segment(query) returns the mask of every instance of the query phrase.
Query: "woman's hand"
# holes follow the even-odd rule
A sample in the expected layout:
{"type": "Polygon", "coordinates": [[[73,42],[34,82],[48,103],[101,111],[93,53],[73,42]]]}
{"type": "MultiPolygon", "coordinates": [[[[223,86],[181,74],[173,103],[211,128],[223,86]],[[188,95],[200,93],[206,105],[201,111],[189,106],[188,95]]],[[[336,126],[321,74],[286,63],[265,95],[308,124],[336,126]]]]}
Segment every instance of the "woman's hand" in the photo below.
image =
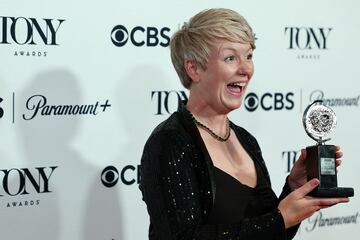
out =
{"type": "MultiPolygon", "coordinates": [[[[288,178],[288,183],[292,191],[302,186],[307,182],[306,161],[306,149],[301,149],[301,154],[297,161],[295,163],[293,167],[290,172],[290,174],[288,178]]],[[[343,155],[343,154],[340,150],[340,146],[336,146],[336,167],[338,167],[342,164],[340,159],[343,155]]]]}
{"type": "Polygon", "coordinates": [[[318,198],[307,196],[319,183],[319,179],[313,179],[308,182],[294,191],[285,198],[280,202],[278,207],[283,217],[286,229],[300,223],[304,219],[309,217],[318,210],[332,206],[338,203],[344,202],[348,202],[350,198],[318,198]]]}

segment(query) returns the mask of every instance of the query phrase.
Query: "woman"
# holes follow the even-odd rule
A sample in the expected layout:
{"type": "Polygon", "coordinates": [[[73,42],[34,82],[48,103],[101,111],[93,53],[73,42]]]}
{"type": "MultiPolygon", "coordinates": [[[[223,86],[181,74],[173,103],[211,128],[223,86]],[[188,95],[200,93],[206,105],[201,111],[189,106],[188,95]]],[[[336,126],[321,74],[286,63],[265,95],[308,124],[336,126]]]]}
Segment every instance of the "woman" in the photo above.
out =
{"type": "MultiPolygon", "coordinates": [[[[316,178],[306,183],[306,174],[304,162],[306,152],[304,150],[287,178],[282,194],[278,199],[271,189],[269,176],[257,142],[251,134],[228,120],[228,113],[240,107],[245,91],[254,71],[252,56],[255,45],[254,33],[244,18],[234,11],[226,9],[211,9],[198,13],[171,38],[171,59],[182,83],[190,92],[188,101],[180,105],[178,110],[154,130],[145,145],[141,165],[141,189],[150,217],[149,239],[290,239],[294,236],[301,221],[320,209],[342,202],[347,202],[347,198],[318,199],[305,196],[320,183],[316,178]]],[[[338,148],[337,158],[342,157],[338,148]]]]}

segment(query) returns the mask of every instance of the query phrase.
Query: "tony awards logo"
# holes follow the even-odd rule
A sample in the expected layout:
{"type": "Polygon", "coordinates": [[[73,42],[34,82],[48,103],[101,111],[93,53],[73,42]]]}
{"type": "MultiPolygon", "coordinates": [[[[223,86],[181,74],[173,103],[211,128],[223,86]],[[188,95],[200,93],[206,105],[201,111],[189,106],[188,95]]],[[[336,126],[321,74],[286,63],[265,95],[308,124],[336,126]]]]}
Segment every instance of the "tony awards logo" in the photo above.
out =
{"type": "Polygon", "coordinates": [[[322,100],[315,101],[306,108],[303,117],[303,123],[306,133],[317,142],[317,145],[308,147],[306,148],[307,154],[306,164],[308,181],[314,178],[318,178],[320,182],[319,186],[310,193],[310,195],[320,197],[349,197],[354,196],[354,192],[353,188],[349,188],[337,187],[336,158],[336,149],[334,145],[325,145],[324,143],[331,139],[326,137],[335,127],[337,123],[336,116],[332,109],[324,105],[322,100]]]}

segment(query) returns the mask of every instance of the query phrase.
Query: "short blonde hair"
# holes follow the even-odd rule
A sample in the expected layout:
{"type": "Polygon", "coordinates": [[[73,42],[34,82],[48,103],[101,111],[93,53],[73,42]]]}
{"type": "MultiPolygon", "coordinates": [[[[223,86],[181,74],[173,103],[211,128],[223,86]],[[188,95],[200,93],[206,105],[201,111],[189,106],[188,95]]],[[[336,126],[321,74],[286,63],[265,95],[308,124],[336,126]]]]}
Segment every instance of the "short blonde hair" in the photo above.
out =
{"type": "Polygon", "coordinates": [[[184,63],[185,60],[192,60],[205,71],[211,46],[217,39],[225,39],[233,42],[250,43],[252,49],[255,49],[255,36],[250,26],[245,19],[245,18],[235,11],[229,9],[219,8],[215,8],[202,11],[191,18],[188,23],[185,22],[181,29],[174,33],[170,41],[171,55],[171,59],[175,69],[184,87],[189,89],[192,81],[185,70],[184,63]]]}

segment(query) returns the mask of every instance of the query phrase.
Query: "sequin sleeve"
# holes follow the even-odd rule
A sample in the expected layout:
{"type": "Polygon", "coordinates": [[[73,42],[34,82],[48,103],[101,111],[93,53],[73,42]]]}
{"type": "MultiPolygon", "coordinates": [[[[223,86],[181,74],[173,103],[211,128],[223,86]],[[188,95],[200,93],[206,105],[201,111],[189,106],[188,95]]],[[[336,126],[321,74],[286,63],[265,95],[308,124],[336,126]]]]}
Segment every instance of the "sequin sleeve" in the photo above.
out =
{"type": "Polygon", "coordinates": [[[141,162],[141,181],[140,188],[149,213],[152,230],[149,235],[150,240],[201,240],[220,240],[231,239],[235,240],[248,239],[270,239],[279,240],[286,239],[286,232],[282,216],[277,209],[264,215],[253,218],[245,219],[237,224],[220,224],[214,225],[204,224],[204,220],[208,210],[207,200],[212,199],[210,191],[207,190],[202,179],[207,174],[200,162],[201,153],[192,142],[193,141],[177,131],[163,131],[152,135],[147,142],[145,146],[141,162]]]}

